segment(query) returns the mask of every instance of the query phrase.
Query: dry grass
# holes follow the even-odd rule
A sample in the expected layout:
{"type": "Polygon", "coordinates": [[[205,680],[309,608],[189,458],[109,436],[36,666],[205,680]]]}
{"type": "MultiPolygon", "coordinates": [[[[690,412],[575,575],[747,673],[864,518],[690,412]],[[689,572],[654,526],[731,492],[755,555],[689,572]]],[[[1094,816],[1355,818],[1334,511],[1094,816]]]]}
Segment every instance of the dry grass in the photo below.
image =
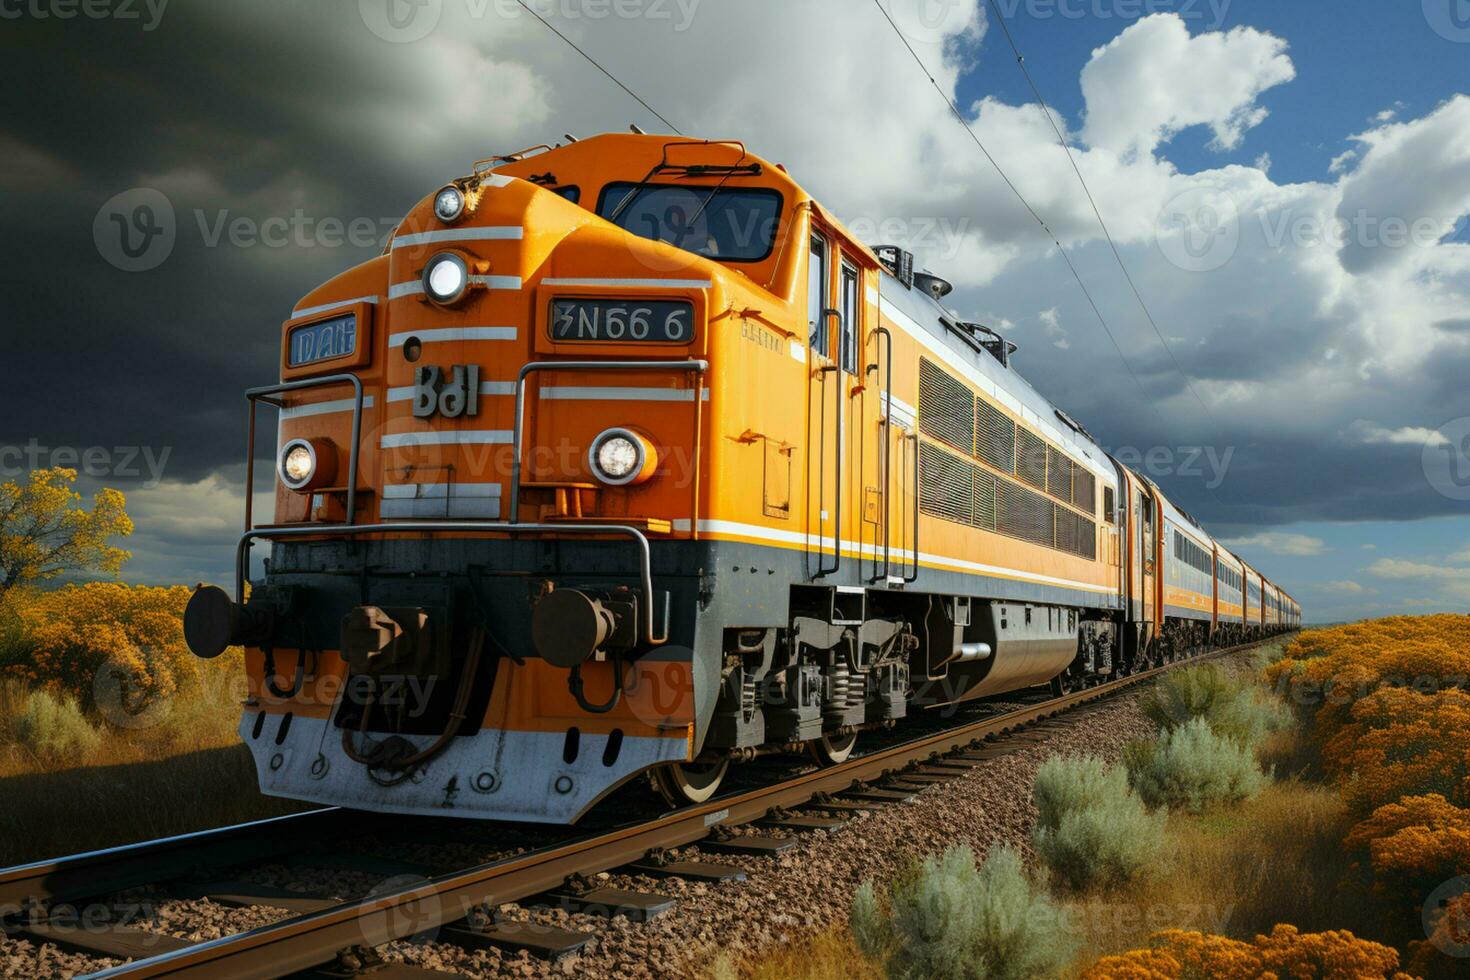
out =
{"type": "Polygon", "coordinates": [[[880,966],[861,953],[845,926],[810,936],[782,946],[770,952],[755,963],[743,963],[726,956],[716,959],[710,966],[706,975],[710,980],[734,980],[741,977],[750,980],[881,980],[884,975],[880,966]]]}
{"type": "Polygon", "coordinates": [[[24,739],[16,721],[24,710],[30,692],[15,681],[0,684],[0,866],[272,816],[304,808],[301,804],[263,797],[258,793],[253,761],[235,733],[241,710],[232,690],[223,686],[211,696],[176,700],[158,723],[134,729],[119,728],[99,719],[90,719],[102,736],[97,747],[58,760],[24,739]]]}
{"type": "Polygon", "coordinates": [[[1346,928],[1361,936],[1374,937],[1376,916],[1358,891],[1340,840],[1349,823],[1339,796],[1330,790],[1293,781],[1273,784],[1252,801],[1195,817],[1180,815],[1171,818],[1169,833],[1174,843],[1173,860],[1154,877],[1129,890],[1095,893],[1074,906],[1087,955],[1078,970],[1103,956],[1145,946],[1151,933],[1168,928],[1194,929],[1244,939],[1268,932],[1278,923],[1289,923],[1307,932],[1346,928]]]}

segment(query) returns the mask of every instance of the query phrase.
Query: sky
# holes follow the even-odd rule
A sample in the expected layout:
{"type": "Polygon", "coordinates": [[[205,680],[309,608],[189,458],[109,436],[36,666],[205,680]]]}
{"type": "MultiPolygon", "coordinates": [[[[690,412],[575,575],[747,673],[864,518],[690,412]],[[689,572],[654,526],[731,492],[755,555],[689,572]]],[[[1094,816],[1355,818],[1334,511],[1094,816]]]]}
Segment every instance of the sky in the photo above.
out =
{"type": "MultiPolygon", "coordinates": [[[[1461,609],[1470,603],[1470,49],[1470,1],[1455,0],[527,0],[546,18],[686,134],[739,139],[789,171],[866,241],[903,244],[957,287],[946,302],[1018,342],[1017,370],[1239,553],[1292,591],[1310,622],[1461,609]],[[1053,116],[1048,120],[1011,50],[1002,21],[1053,116]],[[1055,235],[1088,292],[1071,277],[1055,235]]],[[[14,98],[0,122],[4,383],[0,390],[0,478],[39,464],[80,467],[83,488],[121,487],[138,526],[124,579],[150,583],[226,581],[243,511],[244,388],[275,380],[278,326],[301,295],[329,276],[374,255],[405,210],[479,157],[658,120],[511,0],[230,0],[0,0],[0,79],[14,98]]]]}

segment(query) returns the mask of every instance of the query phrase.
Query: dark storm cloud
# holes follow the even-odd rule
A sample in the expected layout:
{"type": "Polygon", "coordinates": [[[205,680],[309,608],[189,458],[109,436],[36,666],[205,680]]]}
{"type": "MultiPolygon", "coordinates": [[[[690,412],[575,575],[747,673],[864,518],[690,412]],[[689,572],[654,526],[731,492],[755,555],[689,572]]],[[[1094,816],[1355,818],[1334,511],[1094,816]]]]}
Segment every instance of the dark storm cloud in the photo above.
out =
{"type": "MultiPolygon", "coordinates": [[[[193,480],[242,456],[245,388],[276,377],[277,327],[299,297],[325,278],[377,253],[376,241],[449,163],[426,159],[416,180],[379,160],[373,132],[351,122],[351,107],[385,96],[391,79],[365,59],[346,57],[351,47],[293,28],[284,5],[252,22],[224,17],[216,5],[174,3],[152,32],[117,20],[22,20],[5,22],[0,78],[12,96],[0,132],[0,144],[25,165],[3,175],[7,327],[10,362],[0,422],[0,445],[168,447],[170,479],[193,480]],[[110,197],[137,187],[160,188],[173,208],[176,239],[165,261],[146,271],[123,272],[104,259],[94,239],[94,219],[110,197]],[[313,229],[324,218],[375,230],[336,247],[313,229]],[[268,219],[308,221],[306,233],[271,239],[268,219]],[[246,236],[230,235],[227,220],[245,219],[246,236]]],[[[363,30],[352,6],[338,5],[342,31],[363,30]]]]}

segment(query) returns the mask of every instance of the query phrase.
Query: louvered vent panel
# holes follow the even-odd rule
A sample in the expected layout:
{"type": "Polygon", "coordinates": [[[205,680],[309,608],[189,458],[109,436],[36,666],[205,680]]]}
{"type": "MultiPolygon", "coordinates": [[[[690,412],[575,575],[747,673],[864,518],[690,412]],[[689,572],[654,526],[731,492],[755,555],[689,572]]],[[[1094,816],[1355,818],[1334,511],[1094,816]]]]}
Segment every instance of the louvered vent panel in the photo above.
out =
{"type": "Polygon", "coordinates": [[[997,530],[1008,535],[1049,547],[1053,546],[1055,505],[1041,495],[1002,480],[999,487],[998,501],[997,530]]]}
{"type": "Polygon", "coordinates": [[[976,467],[974,471],[974,496],[973,525],[988,530],[995,530],[997,513],[997,478],[987,471],[976,467]]]}
{"type": "Polygon", "coordinates": [[[1073,496],[1072,503],[1079,509],[1090,515],[1095,514],[1096,510],[1096,479],[1093,472],[1079,465],[1075,469],[1074,473],[1073,496]]]}
{"type": "Polygon", "coordinates": [[[1048,446],[1047,451],[1047,492],[1054,497],[1070,504],[1072,494],[1072,473],[1074,464],[1070,458],[1048,446]]]}
{"type": "Polygon", "coordinates": [[[974,501],[973,480],[975,466],[925,442],[920,448],[920,504],[923,512],[948,520],[966,524],[972,523],[974,501]]]}
{"type": "Polygon", "coordinates": [[[978,404],[976,435],[978,456],[996,469],[1008,474],[1015,472],[1015,453],[1016,427],[1014,422],[993,406],[981,399],[978,404]]]}
{"type": "Polygon", "coordinates": [[[921,359],[919,419],[920,429],[926,434],[968,454],[973,454],[975,400],[971,391],[959,381],[927,359],[921,359]]]}
{"type": "Polygon", "coordinates": [[[1077,554],[1089,560],[1097,560],[1097,525],[1093,520],[1075,515],[1072,515],[1077,524],[1077,554]]]}
{"type": "Polygon", "coordinates": [[[1017,428],[1017,473],[1023,481],[1039,490],[1046,490],[1046,472],[1047,448],[1044,440],[1023,428],[1017,428]]]}
{"type": "Polygon", "coordinates": [[[1063,508],[1058,508],[1056,513],[1055,544],[1056,549],[1072,554],[1077,553],[1077,535],[1076,516],[1070,511],[1063,508]]]}

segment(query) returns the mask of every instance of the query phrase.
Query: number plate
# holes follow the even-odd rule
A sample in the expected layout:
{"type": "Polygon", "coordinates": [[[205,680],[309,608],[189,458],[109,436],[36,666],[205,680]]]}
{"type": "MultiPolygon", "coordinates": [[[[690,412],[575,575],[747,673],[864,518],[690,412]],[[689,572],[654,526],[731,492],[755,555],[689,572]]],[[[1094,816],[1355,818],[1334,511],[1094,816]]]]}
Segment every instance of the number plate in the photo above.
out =
{"type": "Polygon", "coordinates": [[[292,329],[288,338],[288,366],[297,367],[350,355],[356,352],[357,330],[357,318],[355,312],[292,329]]]}
{"type": "Polygon", "coordinates": [[[557,299],[552,302],[550,337],[554,342],[587,342],[620,343],[624,342],[687,343],[692,339],[693,306],[688,301],[622,301],[591,299],[557,299]]]}

